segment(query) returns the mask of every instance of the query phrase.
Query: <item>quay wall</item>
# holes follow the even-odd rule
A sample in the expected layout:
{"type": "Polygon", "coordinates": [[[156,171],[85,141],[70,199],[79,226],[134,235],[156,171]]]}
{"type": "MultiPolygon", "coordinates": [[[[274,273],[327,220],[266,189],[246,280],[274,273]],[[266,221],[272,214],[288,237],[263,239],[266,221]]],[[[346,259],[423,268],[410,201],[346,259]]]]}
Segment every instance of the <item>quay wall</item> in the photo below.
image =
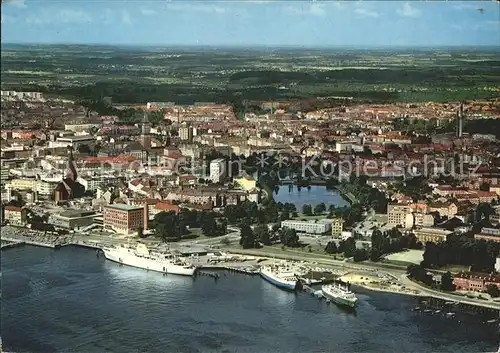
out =
{"type": "Polygon", "coordinates": [[[15,242],[10,242],[7,244],[3,244],[1,245],[1,249],[5,249],[17,247],[25,245],[25,242],[21,242],[17,241],[15,242]]]}
{"type": "Polygon", "coordinates": [[[19,240],[19,239],[7,237],[2,237],[2,240],[15,243],[25,243],[23,244],[38,246],[52,248],[58,248],[62,245],[58,244],[48,243],[44,242],[36,241],[28,239],[19,240]]]}

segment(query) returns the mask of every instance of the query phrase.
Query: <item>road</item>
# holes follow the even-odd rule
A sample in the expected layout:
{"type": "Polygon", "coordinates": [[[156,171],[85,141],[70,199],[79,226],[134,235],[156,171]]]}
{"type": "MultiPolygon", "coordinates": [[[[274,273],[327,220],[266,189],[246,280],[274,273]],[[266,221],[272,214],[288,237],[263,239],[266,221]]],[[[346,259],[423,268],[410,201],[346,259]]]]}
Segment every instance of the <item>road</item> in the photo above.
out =
{"type": "Polygon", "coordinates": [[[214,238],[210,238],[198,240],[188,240],[179,242],[179,244],[186,245],[196,245],[215,246],[219,246],[224,243],[228,244],[239,243],[240,237],[240,232],[238,228],[228,227],[228,231],[232,231],[226,235],[214,238]]]}
{"type": "Polygon", "coordinates": [[[331,258],[319,256],[318,255],[304,252],[298,252],[294,254],[290,252],[279,249],[273,250],[276,248],[265,247],[266,250],[230,248],[224,249],[229,252],[253,256],[270,257],[274,257],[280,259],[299,261],[306,261],[334,267],[341,267],[341,268],[367,272],[382,271],[398,276],[405,273],[405,271],[401,269],[393,269],[378,265],[366,264],[360,264],[342,261],[343,260],[336,260],[331,258]]]}

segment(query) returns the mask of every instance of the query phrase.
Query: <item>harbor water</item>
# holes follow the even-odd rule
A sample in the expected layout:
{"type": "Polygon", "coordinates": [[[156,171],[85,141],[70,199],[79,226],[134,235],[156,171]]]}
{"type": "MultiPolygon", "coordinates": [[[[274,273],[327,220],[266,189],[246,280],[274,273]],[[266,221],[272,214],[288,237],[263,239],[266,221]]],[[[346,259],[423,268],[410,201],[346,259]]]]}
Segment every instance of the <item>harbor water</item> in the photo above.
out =
{"type": "Polygon", "coordinates": [[[70,246],[58,250],[26,246],[2,251],[2,298],[1,333],[4,349],[15,352],[260,352],[479,352],[496,351],[498,346],[496,333],[476,323],[412,311],[416,301],[413,297],[357,290],[358,304],[355,314],[304,293],[295,294],[283,291],[255,276],[221,272],[218,280],[205,276],[196,278],[172,276],[119,265],[96,256],[95,251],[70,246]]]}

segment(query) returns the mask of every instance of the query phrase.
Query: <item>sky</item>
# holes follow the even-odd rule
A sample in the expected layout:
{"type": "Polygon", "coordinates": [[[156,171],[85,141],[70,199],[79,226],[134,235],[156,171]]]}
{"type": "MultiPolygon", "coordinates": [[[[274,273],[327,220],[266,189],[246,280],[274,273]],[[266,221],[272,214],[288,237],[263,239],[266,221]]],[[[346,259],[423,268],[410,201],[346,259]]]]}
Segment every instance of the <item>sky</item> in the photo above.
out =
{"type": "Polygon", "coordinates": [[[2,0],[1,23],[1,37],[3,43],[42,43],[142,45],[272,46],[334,47],[339,46],[372,47],[411,46],[500,46],[500,2],[496,1],[346,1],[292,1],[276,0],[264,1],[242,0],[237,1],[217,0],[2,0]]]}

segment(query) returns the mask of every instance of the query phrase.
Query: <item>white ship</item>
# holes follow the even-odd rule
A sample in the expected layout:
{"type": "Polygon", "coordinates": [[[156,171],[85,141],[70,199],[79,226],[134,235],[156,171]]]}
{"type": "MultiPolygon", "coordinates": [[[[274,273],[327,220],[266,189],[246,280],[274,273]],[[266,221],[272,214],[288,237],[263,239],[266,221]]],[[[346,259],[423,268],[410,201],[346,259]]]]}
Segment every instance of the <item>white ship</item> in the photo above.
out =
{"type": "Polygon", "coordinates": [[[285,265],[272,264],[272,265],[261,266],[259,273],[264,279],[273,284],[283,289],[295,291],[299,283],[299,282],[297,277],[291,268],[285,265]]]}
{"type": "Polygon", "coordinates": [[[322,291],[323,295],[328,299],[340,305],[348,306],[349,307],[354,308],[357,302],[357,298],[355,294],[349,290],[348,285],[336,284],[331,284],[329,285],[322,285],[322,291]]]}
{"type": "Polygon", "coordinates": [[[102,248],[106,259],[126,265],[164,273],[189,276],[193,276],[196,270],[196,267],[187,263],[183,260],[175,257],[171,254],[167,253],[156,253],[149,250],[145,244],[139,243],[135,249],[128,247],[102,248]]]}

